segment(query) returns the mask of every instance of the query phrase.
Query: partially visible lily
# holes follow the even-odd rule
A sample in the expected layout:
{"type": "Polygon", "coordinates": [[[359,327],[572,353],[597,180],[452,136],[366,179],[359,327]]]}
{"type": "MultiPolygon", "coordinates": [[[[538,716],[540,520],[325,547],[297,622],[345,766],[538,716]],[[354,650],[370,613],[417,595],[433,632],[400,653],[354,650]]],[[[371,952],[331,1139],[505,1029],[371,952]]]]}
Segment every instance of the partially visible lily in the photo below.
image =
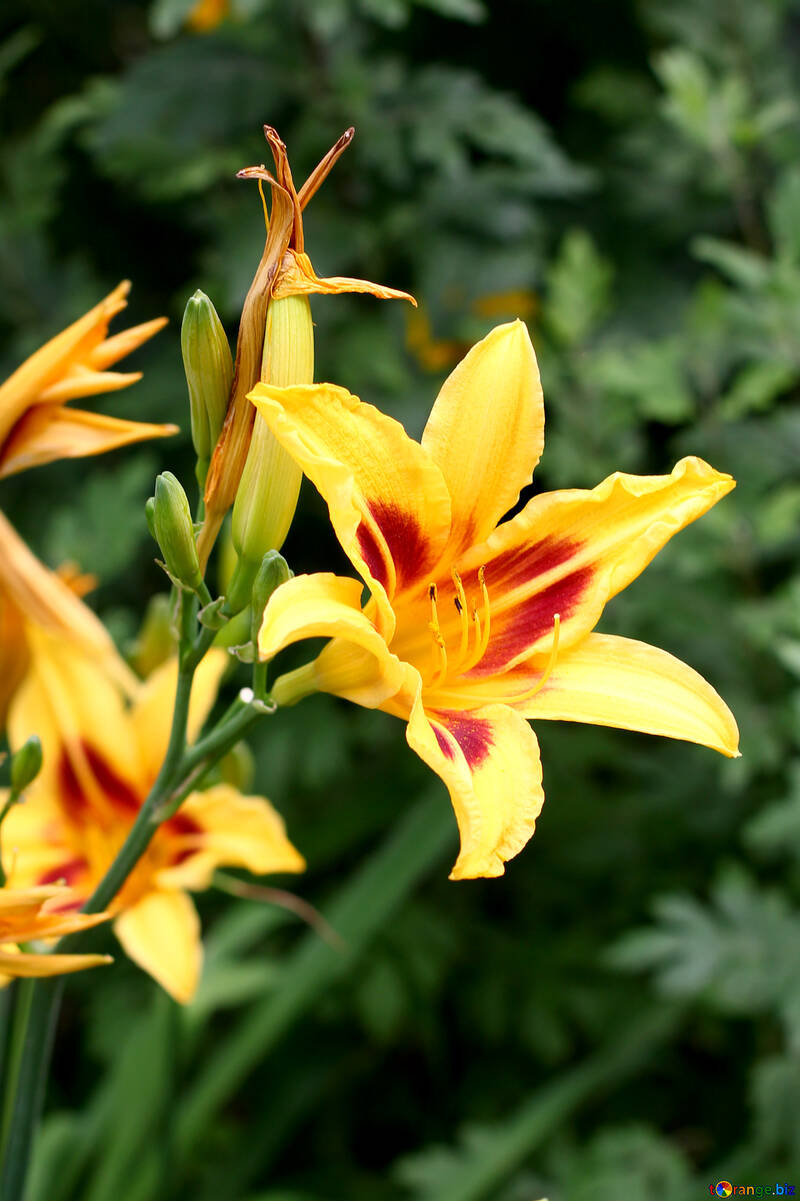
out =
{"type": "Polygon", "coordinates": [[[108,324],[126,305],[131,283],[124,281],[98,305],[31,355],[0,387],[0,478],[58,459],[99,454],[133,442],[175,433],[177,426],[135,422],[65,407],[69,401],[125,388],[141,378],[141,372],[121,373],[108,369],[147,340],[166,324],[166,318],[158,318],[108,337],[108,324]]]}
{"type": "Polygon", "coordinates": [[[49,940],[86,929],[108,920],[109,914],[85,915],[63,910],[74,905],[75,901],[69,889],[61,885],[52,884],[25,889],[0,888],[0,983],[3,977],[44,977],[73,972],[111,962],[110,956],[97,954],[50,954],[18,950],[18,945],[40,940],[49,940]]]}
{"type": "Polygon", "coordinates": [[[89,577],[63,572],[58,574],[48,569],[32,552],[0,511],[0,731],[4,728],[9,702],[24,677],[30,661],[29,632],[32,627],[39,627],[51,635],[76,646],[114,679],[119,687],[129,693],[136,687],[136,678],[119,656],[110,636],[102,623],[79,597],[94,583],[89,577]]]}
{"type": "MultiPolygon", "coordinates": [[[[160,769],[165,754],[177,682],[176,661],[165,662],[139,687],[129,708],[119,689],[89,654],[36,628],[30,634],[32,655],[28,673],[11,706],[8,732],[11,749],[21,746],[33,731],[40,736],[44,752],[43,769],[27,791],[25,802],[9,811],[3,830],[10,881],[14,886],[37,887],[64,880],[71,888],[76,904],[82,904],[102,879],[123,842],[160,769]]],[[[287,838],[282,819],[265,798],[244,795],[224,782],[191,793],[178,812],[159,826],[145,853],[111,905],[115,931],[127,954],[181,1003],[192,999],[203,963],[199,919],[188,890],[207,889],[218,866],[242,867],[256,874],[301,871],[305,862],[287,838]]],[[[224,651],[211,651],[197,669],[189,714],[189,736],[194,739],[212,706],[227,659],[224,651]]]]}
{"type": "Polygon", "coordinates": [[[279,587],[267,605],[259,638],[260,657],[270,659],[290,643],[310,637],[332,637],[314,662],[276,680],[271,692],[283,704],[320,689],[405,719],[408,743],[448,786],[461,834],[461,850],[451,878],[499,875],[532,835],[543,801],[538,743],[526,718],[550,718],[614,726],[698,742],[735,757],[739,731],[725,703],[695,671],[664,651],[630,639],[593,632],[607,601],[634,580],[673,534],[702,514],[734,487],[734,481],[696,457],[683,458],[668,477],[613,474],[591,491],[567,490],[537,495],[512,519],[501,521],[529,482],[543,447],[543,401],[536,360],[526,327],[520,321],[497,327],[470,351],[443,385],[419,445],[396,422],[337,386],[282,388],[261,384],[250,394],[254,405],[327,501],[336,536],[371,593],[362,609],[362,581],[325,574],[298,576],[279,587]]]}
{"type": "MultiPolygon", "coordinates": [[[[274,175],[263,165],[242,169],[238,177],[269,183],[271,200],[264,251],[243,307],[238,335],[233,384],[225,423],[212,457],[205,488],[206,520],[197,543],[202,563],[206,562],[224,517],[234,501],[250,447],[255,412],[246,396],[259,380],[284,383],[312,382],[308,380],[275,378],[270,374],[269,353],[264,355],[268,308],[272,302],[288,297],[349,292],[369,293],[382,299],[397,298],[415,301],[406,293],[358,279],[346,277],[318,278],[305,251],[302,211],[324,181],[336,161],[353,139],[354,129],[348,129],[314,169],[299,191],[294,184],[285,146],[275,130],[265,124],[264,132],[274,160],[274,175]]],[[[263,446],[258,449],[263,472],[280,476],[293,473],[293,465],[275,462],[263,446]]],[[[291,494],[293,481],[287,481],[285,490],[291,494]]],[[[282,347],[279,353],[282,363],[285,357],[282,347]]]]}

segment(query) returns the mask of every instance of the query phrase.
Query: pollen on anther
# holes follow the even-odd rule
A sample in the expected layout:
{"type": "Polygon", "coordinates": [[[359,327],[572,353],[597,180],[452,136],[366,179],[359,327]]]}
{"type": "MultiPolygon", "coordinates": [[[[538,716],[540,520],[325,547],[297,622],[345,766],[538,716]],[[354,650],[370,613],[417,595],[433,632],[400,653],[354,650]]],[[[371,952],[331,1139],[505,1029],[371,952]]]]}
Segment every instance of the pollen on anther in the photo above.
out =
{"type": "Polygon", "coordinates": [[[458,596],[454,596],[454,602],[455,606],[458,613],[461,614],[463,610],[463,606],[458,596]]]}

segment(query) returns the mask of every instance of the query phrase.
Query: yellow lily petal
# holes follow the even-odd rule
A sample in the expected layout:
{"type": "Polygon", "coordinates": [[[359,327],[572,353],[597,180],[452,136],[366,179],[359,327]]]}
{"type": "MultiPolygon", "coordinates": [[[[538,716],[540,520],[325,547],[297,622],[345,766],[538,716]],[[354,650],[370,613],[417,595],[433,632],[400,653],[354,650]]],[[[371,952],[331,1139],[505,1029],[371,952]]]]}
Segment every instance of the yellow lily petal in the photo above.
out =
{"type": "MultiPolygon", "coordinates": [[[[739,733],[733,715],[718,694],[696,671],[669,653],[648,644],[618,636],[592,634],[559,657],[555,669],[540,692],[519,707],[526,717],[578,721],[639,731],[699,743],[731,757],[738,756],[739,733]]],[[[494,684],[503,689],[502,676],[494,684]]]]}
{"type": "MultiPolygon", "coordinates": [[[[146,680],[139,685],[130,716],[137,739],[146,773],[150,778],[155,778],[161,766],[167,746],[172,718],[178,673],[177,658],[172,658],[154,670],[146,680]]],[[[229,661],[226,651],[211,649],[202,660],[195,673],[190,701],[187,731],[189,741],[194,741],[210,713],[216,698],[222,677],[229,661]]]]}
{"type": "Polygon", "coordinates": [[[202,948],[199,919],[193,902],[184,892],[173,890],[149,891],[141,900],[118,916],[114,923],[114,931],[128,956],[155,979],[179,1003],[189,1003],[196,990],[202,966],[202,948]]]}
{"type": "Polygon", "coordinates": [[[300,294],[321,294],[366,293],[382,299],[404,299],[409,301],[416,307],[416,300],[408,293],[364,280],[350,277],[333,277],[321,278],[316,275],[308,255],[303,252],[290,249],[285,254],[273,291],[274,298],[300,294]]]}
{"type": "Polygon", "coordinates": [[[441,470],[450,491],[452,506],[452,526],[448,547],[449,558],[456,558],[464,549],[486,540],[501,518],[515,505],[523,488],[530,483],[544,445],[544,416],[542,390],[534,351],[525,323],[517,321],[495,327],[484,339],[473,346],[445,382],[434,405],[422,437],[422,445],[441,470]]]}
{"type": "Polygon", "coordinates": [[[401,424],[341,388],[328,384],[279,388],[261,383],[248,395],[277,438],[306,473],[328,503],[331,520],[340,543],[379,601],[382,630],[390,636],[395,622],[387,597],[415,584],[439,561],[450,531],[450,499],[443,476],[428,454],[407,435],[401,424]]]}
{"type": "Polygon", "coordinates": [[[111,956],[98,954],[68,955],[24,953],[16,953],[0,948],[0,984],[3,977],[40,978],[70,973],[114,962],[111,956]]]}
{"type": "Polygon", "coordinates": [[[117,288],[86,314],[49,341],[26,360],[0,387],[0,446],[4,442],[10,431],[25,411],[40,400],[42,391],[54,382],[75,362],[79,361],[103,342],[110,320],[127,305],[126,297],[131,286],[129,281],[123,281],[117,288]]]}
{"type": "MultiPolygon", "coordinates": [[[[33,406],[16,424],[0,453],[0,479],[59,459],[85,457],[104,453],[129,444],[152,438],[167,436],[178,432],[178,427],[171,424],[162,425],[124,420],[96,413],[63,408],[59,403],[33,406]]],[[[129,383],[141,376],[127,377],[107,374],[96,376],[96,382],[103,382],[95,390],[102,393],[112,389],[107,382],[111,378],[129,383]]],[[[87,395],[86,389],[76,394],[87,395]]]]}
{"type": "Polygon", "coordinates": [[[164,888],[207,888],[216,869],[223,866],[244,868],[256,875],[289,872],[302,872],[305,868],[305,861],[286,836],[285,822],[266,798],[242,795],[230,785],[221,784],[191,795],[181,807],[180,814],[199,830],[185,838],[184,858],[178,864],[159,873],[158,881],[164,888]]]}
{"type": "MultiPolygon", "coordinates": [[[[295,576],[277,589],[267,605],[258,639],[260,658],[268,660],[291,643],[313,637],[333,638],[313,664],[300,671],[309,677],[308,691],[329,691],[367,707],[376,707],[399,690],[405,681],[407,669],[389,650],[386,641],[360,605],[362,586],[358,580],[323,573],[295,576]]],[[[292,673],[276,681],[271,692],[279,704],[300,698],[292,695],[292,686],[299,673],[292,673]]]]}
{"type": "Polygon", "coordinates": [[[44,761],[38,782],[49,784],[55,796],[64,790],[94,798],[112,795],[124,807],[135,813],[147,782],[121,692],[99,664],[92,661],[82,649],[32,626],[29,632],[31,663],[28,676],[18,691],[9,714],[9,743],[20,747],[31,734],[39,734],[44,750],[44,761]]]}
{"type": "Polygon", "coordinates": [[[450,879],[501,876],[506,861],[518,853],[531,837],[544,800],[538,744],[535,735],[523,717],[504,705],[490,705],[472,712],[426,712],[419,694],[408,721],[407,738],[410,745],[443,780],[448,788],[461,835],[461,849],[450,879]]]}
{"type": "MultiPolygon", "coordinates": [[[[7,606],[23,619],[26,627],[35,625],[80,647],[97,661],[112,679],[129,693],[136,684],[136,678],[119,655],[106,629],[96,616],[58,575],[48,570],[19,537],[5,517],[0,512],[0,613],[7,614],[7,606]]],[[[19,630],[19,623],[11,616],[1,616],[0,625],[11,623],[11,628],[19,630]]],[[[8,677],[4,677],[0,692],[8,683],[8,677]]],[[[27,665],[27,648],[24,661],[27,665]]]]}
{"type": "MultiPolygon", "coordinates": [[[[514,518],[498,527],[482,546],[473,547],[457,564],[467,596],[480,595],[479,568],[484,567],[491,614],[491,635],[486,653],[469,674],[470,678],[493,675],[527,659],[533,653],[546,651],[552,643],[555,613],[560,614],[562,650],[583,637],[594,628],[607,601],[634,580],[673,535],[710,508],[736,485],[730,476],[719,473],[697,457],[681,459],[669,476],[635,476],[616,472],[591,491],[575,490],[554,491],[537,496],[514,518]]],[[[450,602],[446,595],[442,602],[445,610],[450,602]]]]}
{"type": "Polygon", "coordinates": [[[89,353],[86,360],[94,370],[100,372],[131,353],[167,325],[169,320],[165,317],[160,317],[127,329],[107,338],[89,353]]]}

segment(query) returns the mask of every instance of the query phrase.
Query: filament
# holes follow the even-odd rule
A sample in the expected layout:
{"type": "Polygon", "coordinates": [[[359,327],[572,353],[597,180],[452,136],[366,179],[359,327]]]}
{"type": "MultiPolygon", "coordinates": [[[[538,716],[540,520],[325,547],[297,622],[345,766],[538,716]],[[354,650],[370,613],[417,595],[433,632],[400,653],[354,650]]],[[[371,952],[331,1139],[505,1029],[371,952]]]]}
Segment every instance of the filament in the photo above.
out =
{"type": "Polygon", "coordinates": [[[533,687],[517,695],[501,698],[492,698],[492,703],[515,705],[533,698],[542,690],[548,681],[556,664],[558,654],[560,633],[560,614],[556,613],[553,617],[553,639],[550,654],[544,671],[539,679],[533,687]]]}

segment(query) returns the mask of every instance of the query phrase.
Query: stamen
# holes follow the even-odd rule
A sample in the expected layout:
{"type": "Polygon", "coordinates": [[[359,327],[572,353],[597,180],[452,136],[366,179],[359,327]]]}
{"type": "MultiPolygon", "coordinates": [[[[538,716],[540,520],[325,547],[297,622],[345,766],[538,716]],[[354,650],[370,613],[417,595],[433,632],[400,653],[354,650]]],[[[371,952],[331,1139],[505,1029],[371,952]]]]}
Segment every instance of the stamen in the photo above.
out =
{"type": "Polygon", "coordinates": [[[467,653],[470,634],[470,624],[468,612],[468,604],[462,580],[458,572],[454,568],[451,574],[457,593],[454,602],[460,618],[461,630],[461,635],[457,661],[459,665],[464,659],[467,653]]]}
{"type": "Polygon", "coordinates": [[[439,661],[429,686],[434,687],[439,685],[446,676],[448,659],[445,641],[440,628],[438,617],[437,603],[438,591],[435,583],[431,583],[429,587],[429,595],[431,603],[431,620],[429,625],[439,657],[439,661]]]}
{"type": "Polygon", "coordinates": [[[553,619],[553,641],[547,664],[543,673],[535,685],[528,690],[517,695],[504,698],[492,698],[492,703],[515,705],[533,698],[542,690],[548,681],[556,664],[558,654],[560,631],[560,613],[555,613],[553,619]]]}
{"type": "Polygon", "coordinates": [[[459,674],[466,673],[480,661],[484,655],[488,646],[491,628],[490,609],[488,590],[485,580],[485,569],[482,565],[478,571],[478,581],[480,585],[482,594],[482,621],[474,607],[472,614],[476,632],[475,645],[472,652],[465,661],[459,664],[459,674]]]}

